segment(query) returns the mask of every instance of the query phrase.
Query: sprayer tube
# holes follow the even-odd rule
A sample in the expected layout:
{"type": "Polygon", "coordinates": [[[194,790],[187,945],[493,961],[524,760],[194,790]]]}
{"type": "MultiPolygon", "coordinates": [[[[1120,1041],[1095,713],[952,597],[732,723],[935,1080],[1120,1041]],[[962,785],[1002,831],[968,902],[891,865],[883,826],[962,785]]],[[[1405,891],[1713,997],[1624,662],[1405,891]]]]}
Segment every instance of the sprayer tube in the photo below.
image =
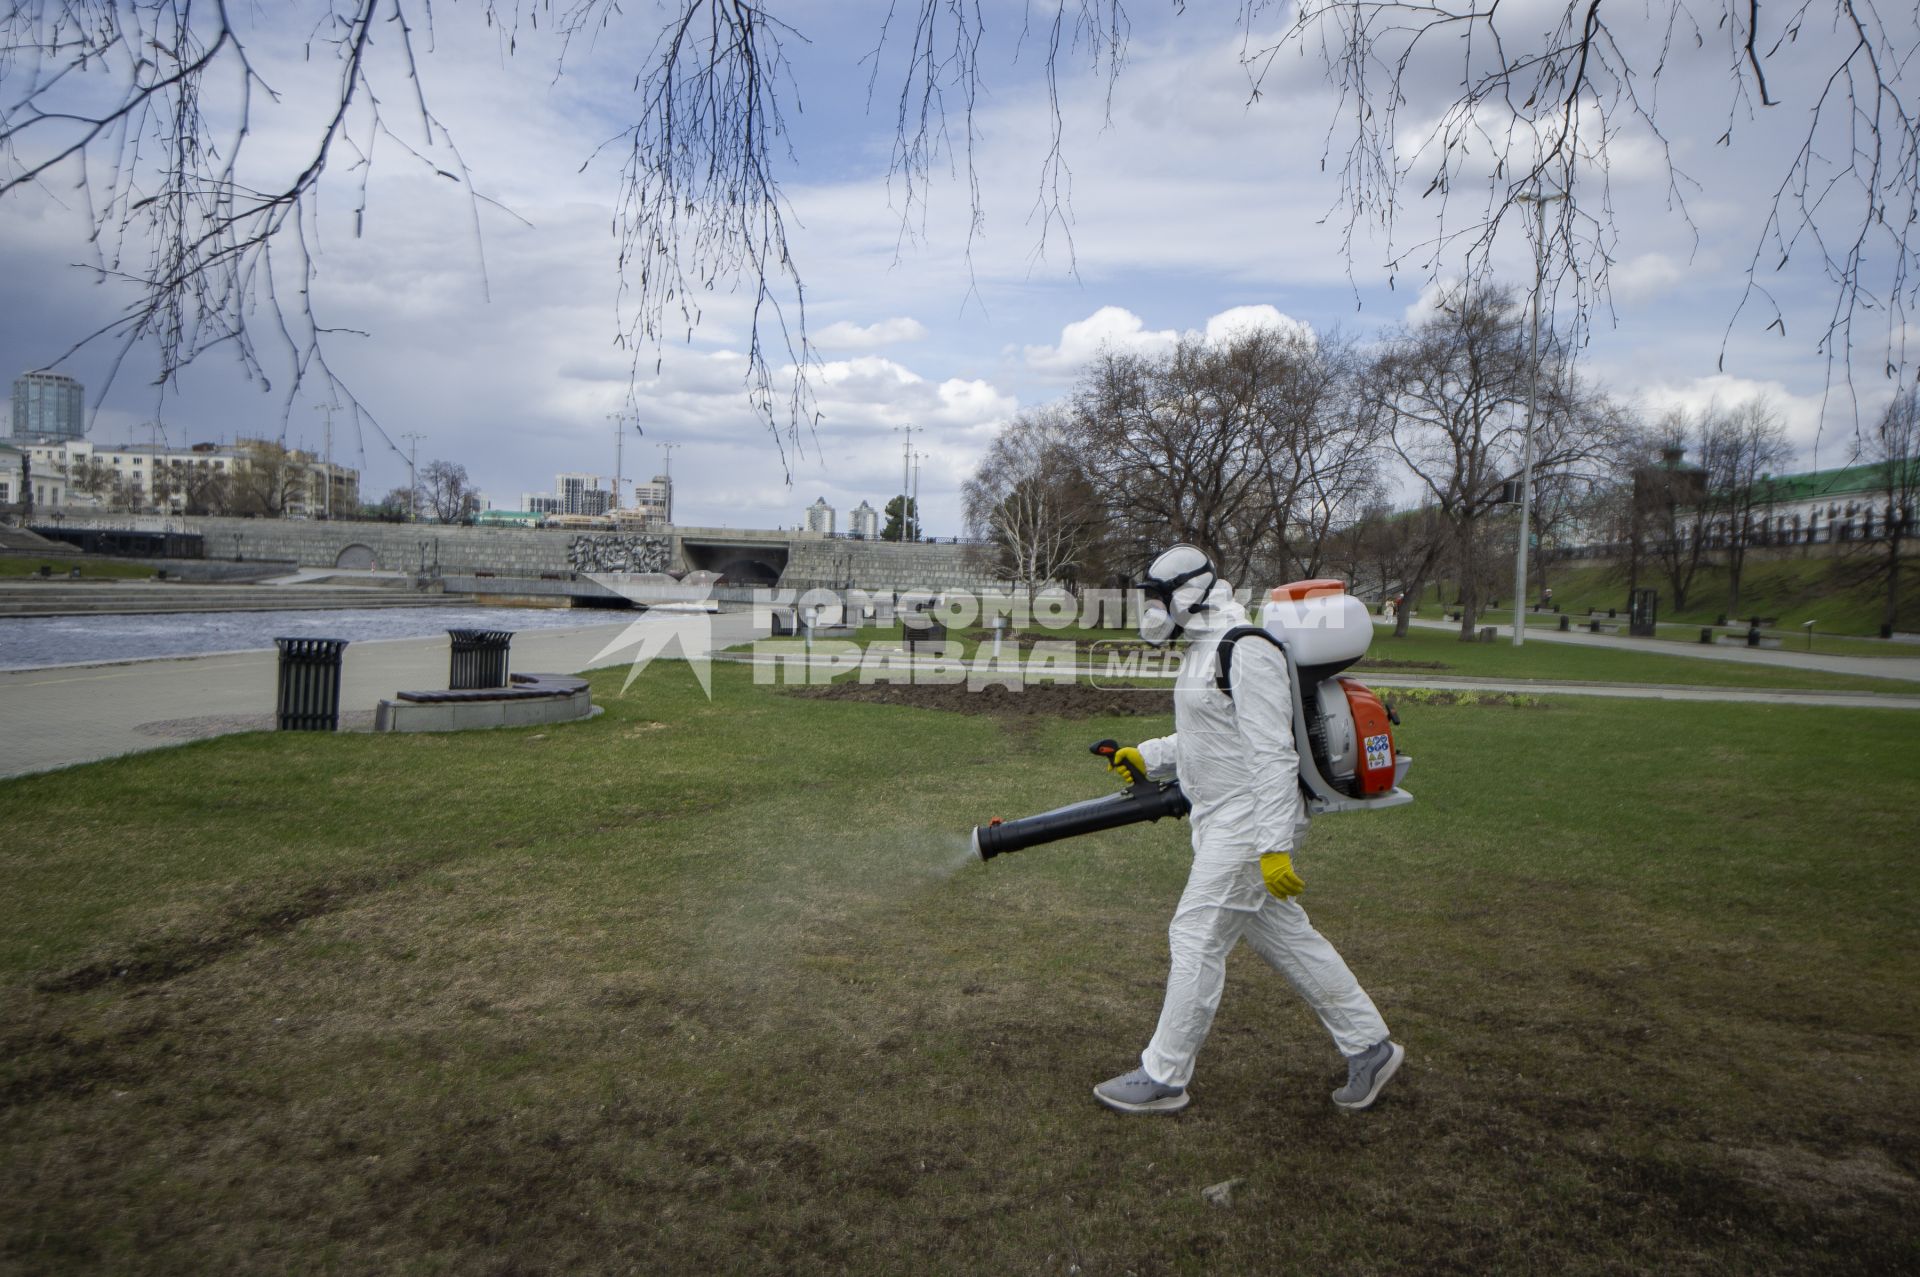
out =
{"type": "Polygon", "coordinates": [[[981,859],[1085,834],[1168,817],[1183,818],[1192,807],[1177,782],[1156,783],[1142,782],[1121,793],[1078,803],[1029,817],[974,828],[973,843],[981,859]]]}

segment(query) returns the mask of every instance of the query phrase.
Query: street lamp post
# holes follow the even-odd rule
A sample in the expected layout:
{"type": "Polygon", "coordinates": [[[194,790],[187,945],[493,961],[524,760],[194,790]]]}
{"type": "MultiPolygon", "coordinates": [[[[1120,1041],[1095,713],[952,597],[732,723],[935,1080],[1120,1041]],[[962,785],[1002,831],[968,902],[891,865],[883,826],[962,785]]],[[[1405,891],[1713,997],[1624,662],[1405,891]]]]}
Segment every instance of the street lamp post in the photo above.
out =
{"type": "Polygon", "coordinates": [[[1519,202],[1533,204],[1536,216],[1534,243],[1536,271],[1533,290],[1530,343],[1528,397],[1523,440],[1523,463],[1520,492],[1521,509],[1515,572],[1514,614],[1512,646],[1524,645],[1528,555],[1529,550],[1534,427],[1536,418],[1539,371],[1539,340],[1541,296],[1543,290],[1546,223],[1546,204],[1567,199],[1565,191],[1545,194],[1537,192],[1516,197],[1519,202]]]}
{"type": "Polygon", "coordinates": [[[677,442],[666,442],[661,444],[664,460],[664,476],[666,483],[664,523],[670,528],[673,523],[673,486],[671,472],[671,456],[672,450],[683,445],[677,442]]]}
{"type": "Polygon", "coordinates": [[[416,473],[417,443],[424,435],[410,432],[401,436],[411,442],[408,455],[409,477],[409,522],[417,522],[417,482],[416,473]]]}
{"type": "Polygon", "coordinates": [[[902,507],[901,512],[900,543],[906,544],[911,495],[912,434],[915,428],[912,424],[906,424],[896,428],[903,431],[903,478],[901,498],[902,507]]]}

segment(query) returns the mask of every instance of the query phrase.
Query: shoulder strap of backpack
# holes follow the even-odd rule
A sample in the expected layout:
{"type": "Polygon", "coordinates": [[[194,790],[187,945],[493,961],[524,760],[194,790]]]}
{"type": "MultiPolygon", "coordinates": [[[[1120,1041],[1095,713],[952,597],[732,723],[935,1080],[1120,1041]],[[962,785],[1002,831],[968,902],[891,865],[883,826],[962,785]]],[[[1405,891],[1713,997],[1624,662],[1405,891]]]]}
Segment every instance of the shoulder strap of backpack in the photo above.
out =
{"type": "Polygon", "coordinates": [[[1232,697],[1231,666],[1234,644],[1243,637],[1256,637],[1266,641],[1284,653],[1284,647],[1272,634],[1257,626],[1248,625],[1233,627],[1223,635],[1217,644],[1215,657],[1216,673],[1215,680],[1218,690],[1232,697]]]}

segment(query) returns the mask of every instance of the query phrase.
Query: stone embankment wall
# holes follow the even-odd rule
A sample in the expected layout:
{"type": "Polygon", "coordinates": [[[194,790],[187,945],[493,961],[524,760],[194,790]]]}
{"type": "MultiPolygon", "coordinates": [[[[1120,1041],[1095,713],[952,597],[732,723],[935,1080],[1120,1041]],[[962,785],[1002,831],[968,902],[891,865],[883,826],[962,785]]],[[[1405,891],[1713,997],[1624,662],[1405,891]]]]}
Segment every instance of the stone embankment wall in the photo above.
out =
{"type": "Polygon", "coordinates": [[[208,558],[291,561],[305,567],[341,566],[343,552],[352,566],[411,571],[438,566],[441,572],[486,571],[501,575],[534,575],[570,572],[568,550],[577,533],[571,531],[402,524],[195,517],[172,520],[177,529],[202,536],[208,558]],[[353,550],[364,546],[368,555],[353,550]]]}
{"type": "Polygon", "coordinates": [[[636,571],[686,568],[682,541],[739,546],[761,541],[787,550],[787,565],[779,583],[782,588],[841,587],[898,591],[1008,588],[977,563],[972,548],[953,544],[908,544],[830,539],[814,534],[767,530],[676,527],[667,535],[568,530],[202,517],[121,516],[90,521],[105,526],[184,532],[203,536],[207,560],[281,561],[307,567],[373,567],[399,571],[439,570],[440,574],[539,577],[622,568],[636,571]]]}
{"type": "Polygon", "coordinates": [[[823,540],[794,543],[780,584],[783,588],[850,587],[867,590],[1001,590],[1013,588],[978,561],[975,547],[951,544],[901,544],[871,541],[823,540]]]}

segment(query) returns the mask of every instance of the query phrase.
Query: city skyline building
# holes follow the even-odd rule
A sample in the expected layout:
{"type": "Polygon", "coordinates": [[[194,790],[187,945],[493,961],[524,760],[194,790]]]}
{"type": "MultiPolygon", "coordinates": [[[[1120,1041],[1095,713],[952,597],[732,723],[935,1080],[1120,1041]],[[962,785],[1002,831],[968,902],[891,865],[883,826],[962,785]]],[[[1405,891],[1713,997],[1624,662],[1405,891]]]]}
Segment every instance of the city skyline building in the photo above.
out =
{"type": "Polygon", "coordinates": [[[85,433],[84,389],[80,382],[66,375],[46,372],[27,372],[13,382],[11,407],[12,419],[11,438],[15,443],[58,442],[81,439],[85,433]]]}
{"type": "Polygon", "coordinates": [[[849,531],[852,536],[863,539],[878,539],[881,528],[880,513],[867,501],[863,499],[859,506],[852,510],[849,515],[849,531]]]}
{"type": "Polygon", "coordinates": [[[837,511],[820,496],[805,512],[805,529],[810,532],[832,535],[836,529],[837,511]]]}
{"type": "Polygon", "coordinates": [[[144,511],[166,514],[217,512],[252,504],[255,512],[276,512],[285,517],[321,517],[328,512],[358,509],[360,473],[354,468],[329,464],[312,452],[286,448],[272,440],[242,439],[230,444],[201,443],[185,447],[127,443],[112,445],[75,440],[18,444],[28,458],[30,499],[34,510],[71,512],[144,511]]]}
{"type": "Polygon", "coordinates": [[[596,517],[607,515],[614,507],[615,494],[599,485],[602,476],[577,472],[556,474],[554,494],[558,501],[558,508],[550,513],[596,517]]]}

